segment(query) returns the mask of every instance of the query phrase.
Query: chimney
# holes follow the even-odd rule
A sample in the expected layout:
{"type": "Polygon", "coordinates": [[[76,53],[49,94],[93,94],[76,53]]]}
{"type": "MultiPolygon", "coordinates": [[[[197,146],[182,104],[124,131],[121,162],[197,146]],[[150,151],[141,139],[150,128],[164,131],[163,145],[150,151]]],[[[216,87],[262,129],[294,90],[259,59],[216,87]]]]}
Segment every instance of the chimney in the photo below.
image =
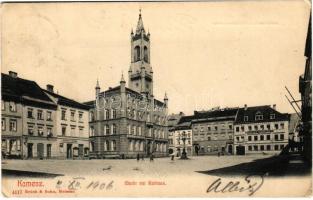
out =
{"type": "Polygon", "coordinates": [[[244,110],[247,110],[247,104],[244,104],[244,110]]]}
{"type": "Polygon", "coordinates": [[[17,73],[13,71],[9,71],[9,76],[13,78],[17,78],[17,73]]]}
{"type": "Polygon", "coordinates": [[[273,109],[276,110],[276,104],[273,104],[273,109]]]}
{"type": "Polygon", "coordinates": [[[53,93],[54,92],[53,89],[54,91],[54,86],[50,84],[46,85],[47,92],[48,91],[53,93]]]}

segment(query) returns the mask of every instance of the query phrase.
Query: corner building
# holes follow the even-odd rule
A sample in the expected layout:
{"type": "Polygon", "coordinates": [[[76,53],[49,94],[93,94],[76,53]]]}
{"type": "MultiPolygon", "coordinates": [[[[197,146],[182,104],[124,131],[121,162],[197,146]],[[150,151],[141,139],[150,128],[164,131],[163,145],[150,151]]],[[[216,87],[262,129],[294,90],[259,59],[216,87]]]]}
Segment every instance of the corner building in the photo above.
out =
{"type": "Polygon", "coordinates": [[[126,87],[126,82],[122,76],[119,86],[101,92],[98,81],[95,90],[96,97],[94,101],[84,103],[90,106],[90,139],[91,146],[90,158],[135,158],[138,154],[141,156],[149,156],[152,154],[156,157],[166,156],[168,148],[168,130],[167,125],[168,99],[165,93],[164,101],[160,101],[154,98],[153,91],[153,72],[150,63],[150,33],[146,33],[144,28],[141,14],[139,14],[139,19],[135,33],[131,30],[131,62],[128,74],[128,87],[126,87]]]}

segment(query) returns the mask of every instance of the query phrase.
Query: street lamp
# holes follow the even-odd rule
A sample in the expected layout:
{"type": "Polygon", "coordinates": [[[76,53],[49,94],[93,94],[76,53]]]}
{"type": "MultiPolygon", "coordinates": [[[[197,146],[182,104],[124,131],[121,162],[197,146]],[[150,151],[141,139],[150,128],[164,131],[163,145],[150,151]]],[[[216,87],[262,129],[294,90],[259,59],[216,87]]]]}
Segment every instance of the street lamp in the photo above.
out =
{"type": "Polygon", "coordinates": [[[181,155],[181,158],[179,159],[188,159],[187,156],[185,145],[186,139],[187,139],[187,135],[186,135],[185,131],[183,131],[182,136],[182,138],[181,138],[183,142],[183,151],[181,155]]]}

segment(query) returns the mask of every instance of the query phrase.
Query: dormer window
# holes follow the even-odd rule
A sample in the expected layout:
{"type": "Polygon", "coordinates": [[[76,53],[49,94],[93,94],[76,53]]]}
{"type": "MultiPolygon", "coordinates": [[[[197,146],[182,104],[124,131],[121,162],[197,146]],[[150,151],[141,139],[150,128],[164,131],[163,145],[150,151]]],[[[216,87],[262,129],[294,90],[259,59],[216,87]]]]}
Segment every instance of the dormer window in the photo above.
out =
{"type": "Polygon", "coordinates": [[[275,114],[270,114],[270,119],[275,119],[275,114]]]}
{"type": "Polygon", "coordinates": [[[247,122],[248,120],[248,116],[244,116],[244,121],[247,122]]]}
{"type": "Polygon", "coordinates": [[[258,120],[263,120],[263,116],[261,112],[257,112],[255,116],[255,120],[257,121],[258,120]]]}

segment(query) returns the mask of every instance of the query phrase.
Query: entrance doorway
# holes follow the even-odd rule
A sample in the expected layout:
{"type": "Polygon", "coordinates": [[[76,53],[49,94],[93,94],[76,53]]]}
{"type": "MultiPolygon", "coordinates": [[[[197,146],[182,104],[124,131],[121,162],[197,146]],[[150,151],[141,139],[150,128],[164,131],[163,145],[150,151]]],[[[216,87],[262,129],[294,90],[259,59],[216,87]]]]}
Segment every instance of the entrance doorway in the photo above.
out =
{"type": "Polygon", "coordinates": [[[237,155],[245,155],[245,147],[240,145],[241,146],[237,146],[236,149],[237,155]]]}
{"type": "Polygon", "coordinates": [[[73,157],[72,152],[72,144],[67,144],[67,159],[71,159],[73,157]]]}
{"type": "Polygon", "coordinates": [[[228,152],[229,154],[233,154],[233,146],[232,145],[228,145],[228,152]]]}
{"type": "Polygon", "coordinates": [[[27,146],[27,158],[33,158],[33,144],[32,143],[28,143],[27,146]]]}
{"type": "Polygon", "coordinates": [[[44,144],[40,143],[38,143],[37,146],[37,156],[39,159],[43,159],[44,157],[44,144]]]}

